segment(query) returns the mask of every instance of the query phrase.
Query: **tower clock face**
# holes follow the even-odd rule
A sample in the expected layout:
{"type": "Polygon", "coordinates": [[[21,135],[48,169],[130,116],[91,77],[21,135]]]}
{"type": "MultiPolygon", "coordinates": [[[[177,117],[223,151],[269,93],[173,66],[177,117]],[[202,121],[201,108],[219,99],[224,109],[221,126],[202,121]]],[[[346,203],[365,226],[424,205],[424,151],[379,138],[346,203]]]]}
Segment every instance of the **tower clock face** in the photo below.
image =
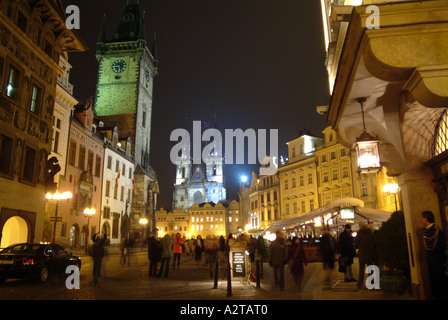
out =
{"type": "Polygon", "coordinates": [[[118,59],[120,60],[117,60],[113,63],[112,68],[113,72],[118,73],[119,73],[123,72],[126,68],[126,62],[124,60],[118,59]]]}

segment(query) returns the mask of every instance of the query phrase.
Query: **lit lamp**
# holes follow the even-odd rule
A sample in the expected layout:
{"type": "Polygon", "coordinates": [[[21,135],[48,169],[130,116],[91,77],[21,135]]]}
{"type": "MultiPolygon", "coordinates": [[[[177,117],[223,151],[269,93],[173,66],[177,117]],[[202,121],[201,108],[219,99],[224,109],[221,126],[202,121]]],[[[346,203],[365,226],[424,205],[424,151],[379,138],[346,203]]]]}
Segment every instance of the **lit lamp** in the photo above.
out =
{"type": "Polygon", "coordinates": [[[140,218],[139,220],[139,224],[142,225],[143,228],[142,233],[142,249],[143,247],[144,240],[145,234],[145,229],[148,223],[148,219],[144,218],[140,218]]]}
{"type": "Polygon", "coordinates": [[[88,218],[87,230],[86,231],[85,248],[85,253],[87,253],[88,247],[89,229],[89,222],[91,217],[96,213],[95,209],[91,208],[86,208],[84,211],[84,216],[88,218]]]}
{"type": "Polygon", "coordinates": [[[55,243],[56,228],[56,224],[57,222],[62,220],[62,217],[58,217],[58,205],[60,200],[68,200],[72,198],[72,193],[70,192],[65,192],[61,194],[57,192],[53,194],[49,193],[46,194],[46,199],[49,201],[54,200],[56,203],[55,213],[55,217],[52,217],[51,220],[54,221],[53,239],[53,243],[55,243]]]}
{"type": "Polygon", "coordinates": [[[377,138],[375,138],[367,132],[365,125],[363,105],[367,98],[360,98],[357,100],[361,105],[363,124],[363,128],[361,136],[357,138],[353,146],[356,151],[357,156],[358,168],[357,173],[371,173],[378,172],[381,168],[379,152],[379,144],[382,142],[377,138]]]}
{"type": "Polygon", "coordinates": [[[397,184],[393,183],[394,184],[391,183],[387,184],[383,187],[383,191],[386,193],[390,194],[394,194],[395,206],[395,211],[398,211],[397,200],[397,195],[399,190],[399,186],[397,184]]]}

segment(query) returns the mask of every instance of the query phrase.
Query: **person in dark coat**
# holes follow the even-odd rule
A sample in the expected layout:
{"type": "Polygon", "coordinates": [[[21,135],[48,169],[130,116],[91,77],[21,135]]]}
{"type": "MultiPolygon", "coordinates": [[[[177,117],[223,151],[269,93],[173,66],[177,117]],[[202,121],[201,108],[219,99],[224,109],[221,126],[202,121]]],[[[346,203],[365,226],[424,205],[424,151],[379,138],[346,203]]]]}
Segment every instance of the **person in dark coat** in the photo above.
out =
{"type": "Polygon", "coordinates": [[[344,232],[341,233],[340,237],[339,242],[341,257],[345,259],[346,267],[344,274],[345,282],[351,282],[356,281],[353,276],[352,269],[353,259],[356,254],[354,244],[354,240],[351,229],[351,225],[347,224],[345,227],[344,232]]]}
{"type": "Polygon", "coordinates": [[[292,244],[289,249],[288,261],[292,261],[290,271],[294,278],[296,287],[297,290],[301,291],[302,287],[302,283],[304,271],[304,265],[307,266],[307,260],[305,250],[298,237],[294,237],[292,244]]]}
{"type": "Polygon", "coordinates": [[[275,286],[280,287],[283,291],[284,287],[284,266],[287,262],[288,254],[286,244],[282,236],[281,232],[277,232],[275,240],[271,242],[269,249],[269,265],[273,268],[274,274],[275,286]]]}
{"type": "Polygon", "coordinates": [[[355,247],[358,251],[359,266],[359,270],[358,287],[361,288],[364,282],[365,266],[374,265],[376,261],[375,237],[373,227],[372,225],[371,225],[361,227],[356,237],[355,242],[355,247]]]}
{"type": "Polygon", "coordinates": [[[105,254],[104,246],[107,240],[107,238],[106,234],[101,231],[102,232],[95,233],[92,237],[92,243],[93,241],[92,250],[92,255],[94,262],[93,268],[93,272],[94,284],[98,286],[98,279],[101,275],[101,268],[102,260],[105,254]]]}
{"type": "Polygon", "coordinates": [[[158,239],[152,234],[151,234],[147,241],[148,245],[148,258],[150,262],[149,267],[149,276],[157,276],[157,266],[159,261],[160,261],[162,249],[161,245],[158,239]]]}
{"type": "Polygon", "coordinates": [[[335,254],[336,242],[332,236],[330,235],[328,227],[323,228],[323,234],[320,240],[319,248],[320,252],[323,262],[323,266],[326,274],[325,281],[327,284],[330,280],[331,275],[335,265],[335,254]]]}
{"type": "Polygon", "coordinates": [[[448,300],[448,278],[446,274],[447,267],[446,246],[446,239],[445,235],[441,229],[435,225],[435,221],[434,214],[430,211],[424,211],[422,214],[422,220],[424,225],[423,236],[423,241],[428,268],[430,284],[434,299],[439,300],[448,300]]]}

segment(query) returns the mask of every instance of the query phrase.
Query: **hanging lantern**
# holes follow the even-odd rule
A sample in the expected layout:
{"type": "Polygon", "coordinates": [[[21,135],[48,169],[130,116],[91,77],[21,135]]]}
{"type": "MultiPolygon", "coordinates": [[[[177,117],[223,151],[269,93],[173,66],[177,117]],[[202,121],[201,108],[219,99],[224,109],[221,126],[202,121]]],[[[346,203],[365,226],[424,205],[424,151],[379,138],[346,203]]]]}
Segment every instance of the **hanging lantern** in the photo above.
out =
{"type": "Polygon", "coordinates": [[[354,149],[356,150],[358,166],[357,173],[374,173],[378,172],[381,168],[379,152],[379,145],[381,142],[379,139],[374,137],[367,132],[365,125],[363,105],[367,98],[359,98],[358,101],[361,105],[362,112],[363,126],[363,132],[360,137],[357,138],[354,144],[354,149]]]}

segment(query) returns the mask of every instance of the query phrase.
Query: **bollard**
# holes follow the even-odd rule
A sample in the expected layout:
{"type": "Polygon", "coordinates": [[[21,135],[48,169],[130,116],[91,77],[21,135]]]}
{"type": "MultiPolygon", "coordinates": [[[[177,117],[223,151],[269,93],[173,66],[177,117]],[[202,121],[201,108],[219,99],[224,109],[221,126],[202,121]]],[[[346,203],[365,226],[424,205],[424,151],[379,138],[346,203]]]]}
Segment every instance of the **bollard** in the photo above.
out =
{"type": "Polygon", "coordinates": [[[259,288],[260,288],[260,262],[257,258],[256,263],[256,287],[259,288]]]}
{"type": "Polygon", "coordinates": [[[231,273],[230,262],[228,262],[227,269],[227,297],[233,296],[232,295],[231,278],[231,273]]]}
{"type": "Polygon", "coordinates": [[[218,280],[219,266],[219,262],[217,258],[216,261],[214,272],[214,289],[217,289],[218,284],[218,280]]]}

